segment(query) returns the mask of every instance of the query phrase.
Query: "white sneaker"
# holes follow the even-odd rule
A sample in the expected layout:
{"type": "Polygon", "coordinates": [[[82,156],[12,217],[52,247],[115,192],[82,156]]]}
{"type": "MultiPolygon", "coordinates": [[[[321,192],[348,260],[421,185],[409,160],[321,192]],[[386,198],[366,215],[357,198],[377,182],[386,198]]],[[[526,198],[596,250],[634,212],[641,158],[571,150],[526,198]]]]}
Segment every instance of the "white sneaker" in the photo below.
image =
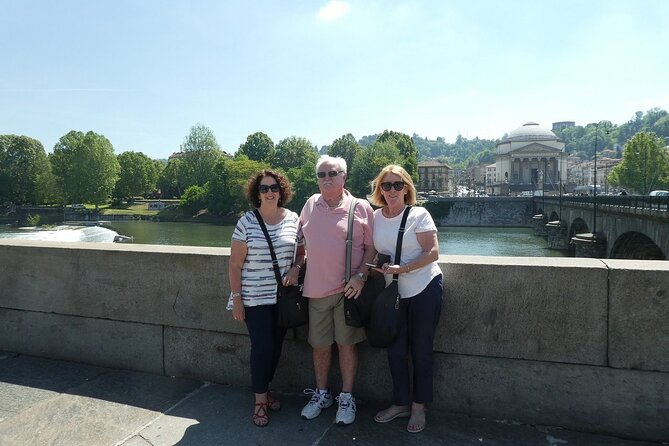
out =
{"type": "Polygon", "coordinates": [[[331,393],[329,392],[322,394],[316,389],[306,389],[302,392],[307,395],[312,395],[310,400],[304,407],[301,412],[301,417],[308,420],[315,418],[320,414],[322,410],[331,406],[334,402],[331,393]]]}
{"type": "Polygon", "coordinates": [[[355,399],[353,397],[351,393],[342,393],[336,398],[339,404],[339,406],[335,420],[337,425],[348,425],[353,423],[355,419],[356,409],[355,399]]]}

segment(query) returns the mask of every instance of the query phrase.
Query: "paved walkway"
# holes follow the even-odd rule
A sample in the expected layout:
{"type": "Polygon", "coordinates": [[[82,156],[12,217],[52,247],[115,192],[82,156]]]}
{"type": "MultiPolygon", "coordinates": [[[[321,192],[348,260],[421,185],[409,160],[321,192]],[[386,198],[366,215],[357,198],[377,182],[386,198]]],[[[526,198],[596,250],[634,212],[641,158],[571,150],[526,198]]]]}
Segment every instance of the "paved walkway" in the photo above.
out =
{"type": "Polygon", "coordinates": [[[341,427],[333,424],[336,406],[326,410],[320,417],[310,421],[301,420],[299,413],[307,398],[301,395],[279,395],[283,402],[282,410],[272,414],[270,425],[259,429],[251,424],[252,395],[249,390],[188,380],[0,352],[0,446],[45,445],[87,446],[102,445],[143,446],[178,445],[182,446],[233,445],[430,445],[439,444],[459,446],[463,445],[522,446],[526,445],[569,446],[649,446],[658,444],[570,431],[555,427],[523,425],[502,420],[487,420],[432,411],[428,413],[428,427],[421,434],[410,434],[405,431],[406,419],[380,425],[373,421],[372,416],[380,407],[374,403],[359,402],[357,420],[352,426],[341,427]]]}

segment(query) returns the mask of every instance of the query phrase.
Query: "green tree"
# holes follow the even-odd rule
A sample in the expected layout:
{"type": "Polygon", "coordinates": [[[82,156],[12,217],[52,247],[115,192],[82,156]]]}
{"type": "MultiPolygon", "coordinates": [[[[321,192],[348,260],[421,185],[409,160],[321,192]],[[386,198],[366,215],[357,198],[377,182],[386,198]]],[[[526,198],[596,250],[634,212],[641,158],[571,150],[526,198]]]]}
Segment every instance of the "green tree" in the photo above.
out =
{"type": "Polygon", "coordinates": [[[194,185],[188,187],[181,198],[179,206],[180,209],[183,214],[189,216],[195,216],[198,212],[206,207],[206,188],[194,185]]]}
{"type": "Polygon", "coordinates": [[[312,195],[319,192],[316,174],[316,161],[310,161],[300,166],[292,168],[288,170],[287,175],[291,182],[294,194],[292,201],[286,207],[299,213],[307,199],[312,195]]]}
{"type": "Polygon", "coordinates": [[[351,169],[356,155],[362,148],[355,139],[352,134],[348,133],[335,140],[329,148],[327,154],[334,157],[340,157],[346,160],[347,166],[349,170],[351,169]]]}
{"type": "Polygon", "coordinates": [[[244,211],[249,210],[251,206],[246,197],[245,192],[246,185],[249,179],[261,170],[270,168],[269,164],[262,162],[250,160],[245,155],[234,159],[223,159],[218,162],[215,167],[215,174],[208,186],[208,202],[210,207],[210,211],[220,214],[232,213],[237,214],[244,211]]]}
{"type": "Polygon", "coordinates": [[[257,132],[248,136],[245,143],[240,145],[239,149],[236,156],[246,155],[248,159],[263,162],[270,160],[273,156],[275,150],[273,141],[269,137],[269,136],[262,132],[257,132]]]}
{"type": "Polygon", "coordinates": [[[403,165],[404,158],[397,147],[394,141],[382,142],[378,141],[358,152],[353,163],[353,168],[349,173],[347,181],[347,186],[350,192],[355,196],[363,198],[371,193],[371,182],[378,174],[382,168],[389,164],[396,164],[403,165]]]}
{"type": "Polygon", "coordinates": [[[170,158],[165,167],[163,168],[158,177],[158,187],[161,191],[162,197],[181,197],[185,188],[186,180],[186,169],[183,160],[181,156],[175,156],[170,158]]]}
{"type": "Polygon", "coordinates": [[[224,156],[216,139],[212,131],[207,127],[201,124],[197,124],[191,128],[189,135],[185,138],[181,147],[183,166],[184,186],[197,185],[204,186],[205,183],[211,179],[213,172],[213,168],[217,161],[224,156]]]}
{"type": "Polygon", "coordinates": [[[317,152],[312,144],[306,139],[301,137],[292,136],[281,141],[277,144],[275,153],[271,160],[271,164],[274,168],[278,168],[287,171],[291,168],[301,166],[311,162],[315,163],[318,157],[317,152]]]}
{"type": "Polygon", "coordinates": [[[118,179],[120,168],[111,143],[108,139],[91,131],[84,133],[75,131],[71,131],[62,137],[55,146],[51,159],[53,170],[66,202],[89,202],[98,205],[107,201],[118,179]]]}
{"type": "Polygon", "coordinates": [[[49,161],[42,144],[38,141],[27,136],[9,135],[0,135],[0,202],[8,201],[18,204],[31,203],[40,204],[51,198],[48,193],[53,190],[53,178],[49,161]]]}
{"type": "Polygon", "coordinates": [[[135,195],[143,195],[155,189],[158,176],[156,165],[149,157],[140,152],[127,151],[119,154],[117,158],[120,166],[120,175],[115,187],[113,194],[115,198],[124,199],[131,201],[135,195]]]}
{"type": "Polygon", "coordinates": [[[386,130],[378,137],[378,142],[382,143],[386,142],[390,142],[394,143],[404,160],[400,163],[416,183],[418,180],[418,151],[414,142],[408,135],[398,132],[386,130]]]}
{"type": "Polygon", "coordinates": [[[669,188],[669,158],[663,147],[665,143],[653,132],[639,132],[631,138],[625,146],[623,154],[623,160],[613,168],[608,177],[609,182],[614,185],[621,186],[636,193],[644,195],[655,189],[669,188]]]}

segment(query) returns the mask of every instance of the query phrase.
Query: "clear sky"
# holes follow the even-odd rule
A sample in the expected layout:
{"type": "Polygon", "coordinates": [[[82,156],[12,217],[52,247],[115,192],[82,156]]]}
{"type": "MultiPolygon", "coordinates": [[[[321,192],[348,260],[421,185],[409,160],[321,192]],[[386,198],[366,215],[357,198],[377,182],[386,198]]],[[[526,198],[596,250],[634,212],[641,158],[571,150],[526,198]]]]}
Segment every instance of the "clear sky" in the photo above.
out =
{"type": "Polygon", "coordinates": [[[559,1],[425,0],[398,1],[364,0],[182,0],[0,0],[0,134],[22,134],[40,140],[48,152],[69,130],[93,131],[109,138],[117,154],[129,150],[142,152],[153,158],[166,158],[178,149],[193,125],[200,123],[212,129],[223,150],[234,153],[249,134],[262,130],[276,143],[290,136],[304,137],[320,147],[349,132],[357,138],[389,129],[452,142],[459,133],[466,137],[497,138],[530,120],[550,128],[551,122],[571,120],[580,125],[606,119],[621,125],[636,112],[658,107],[669,110],[669,0],[563,0],[559,1]]]}

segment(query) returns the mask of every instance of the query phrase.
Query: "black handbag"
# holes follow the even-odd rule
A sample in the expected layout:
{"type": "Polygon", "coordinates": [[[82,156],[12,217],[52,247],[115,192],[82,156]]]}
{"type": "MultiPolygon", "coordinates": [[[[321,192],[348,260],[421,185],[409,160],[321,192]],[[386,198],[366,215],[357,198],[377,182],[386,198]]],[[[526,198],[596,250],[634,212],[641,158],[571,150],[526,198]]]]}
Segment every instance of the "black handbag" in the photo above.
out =
{"type": "Polygon", "coordinates": [[[291,285],[287,287],[282,284],[281,275],[278,266],[278,262],[274,251],[272,242],[263,220],[257,209],[253,211],[266,238],[273,263],[273,267],[277,284],[276,322],[279,327],[288,328],[298,327],[307,323],[309,314],[308,307],[308,299],[302,295],[302,289],[305,267],[300,269],[300,278],[297,285],[291,285]]]}
{"type": "MultiPolygon", "coordinates": [[[[366,334],[369,344],[374,347],[383,348],[391,346],[397,337],[405,317],[406,306],[401,305],[398,284],[399,275],[395,274],[391,283],[381,291],[374,301],[372,309],[370,321],[366,328],[366,334]]],[[[401,259],[401,252],[403,236],[407,218],[411,207],[408,205],[404,212],[398,233],[395,255],[395,264],[399,266],[401,259]]]]}
{"type": "Polygon", "coordinates": [[[375,271],[371,271],[363,288],[360,295],[357,299],[346,299],[345,304],[345,321],[347,325],[355,327],[364,327],[369,324],[374,303],[377,297],[385,288],[385,280],[384,275],[375,271]]]}
{"type": "MultiPolygon", "coordinates": [[[[385,280],[383,275],[374,272],[375,275],[370,274],[360,294],[356,299],[350,298],[344,298],[344,312],[346,325],[359,328],[363,327],[368,323],[371,313],[372,304],[376,296],[385,286],[385,280]]],[[[346,252],[345,281],[348,282],[351,276],[351,262],[354,213],[358,199],[353,198],[349,209],[347,237],[346,244],[346,252]]]]}

